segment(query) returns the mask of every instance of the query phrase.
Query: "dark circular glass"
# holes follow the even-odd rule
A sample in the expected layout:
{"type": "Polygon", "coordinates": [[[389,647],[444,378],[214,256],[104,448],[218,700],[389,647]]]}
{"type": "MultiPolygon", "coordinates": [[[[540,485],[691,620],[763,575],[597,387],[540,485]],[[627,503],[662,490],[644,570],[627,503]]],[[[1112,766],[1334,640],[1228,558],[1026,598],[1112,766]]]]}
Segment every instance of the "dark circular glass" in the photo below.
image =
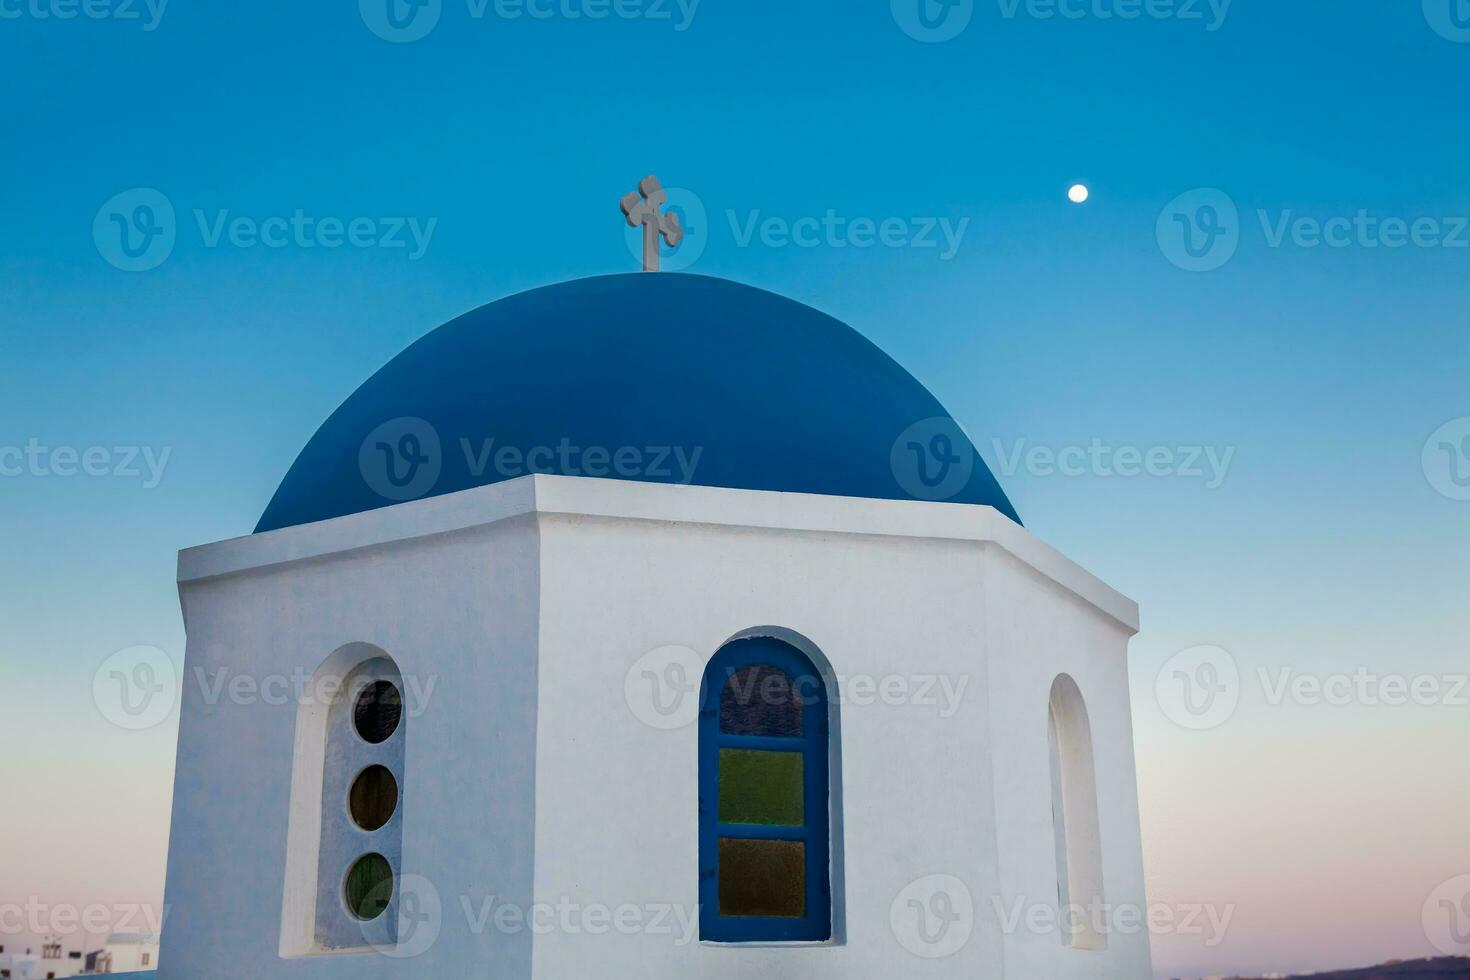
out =
{"type": "Polygon", "coordinates": [[[355,823],[365,831],[376,831],[385,825],[391,818],[396,809],[398,798],[398,787],[393,774],[384,766],[374,764],[360,773],[350,789],[349,798],[350,813],[355,823]]]}
{"type": "Polygon", "coordinates": [[[370,853],[357,860],[348,872],[344,886],[347,908],[354,917],[362,921],[370,921],[379,917],[386,910],[392,897],[394,884],[392,870],[386,858],[376,853],[370,853]]]}
{"type": "Polygon", "coordinates": [[[354,724],[359,735],[370,744],[379,744],[392,736],[400,724],[402,712],[402,702],[399,690],[392,682],[380,680],[368,685],[359,695],[354,708],[354,724]]]}

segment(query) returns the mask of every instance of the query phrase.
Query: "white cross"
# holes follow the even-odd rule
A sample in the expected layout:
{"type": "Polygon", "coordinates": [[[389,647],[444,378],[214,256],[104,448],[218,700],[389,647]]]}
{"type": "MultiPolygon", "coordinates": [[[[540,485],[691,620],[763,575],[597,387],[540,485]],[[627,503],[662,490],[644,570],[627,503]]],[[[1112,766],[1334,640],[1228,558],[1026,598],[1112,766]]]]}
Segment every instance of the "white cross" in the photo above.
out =
{"type": "Polygon", "coordinates": [[[684,238],[684,231],[676,213],[659,213],[666,202],[666,194],[655,175],[649,175],[639,182],[638,190],[623,197],[619,203],[630,227],[643,226],[643,271],[659,272],[660,246],[660,236],[673,248],[678,246],[684,238]]]}

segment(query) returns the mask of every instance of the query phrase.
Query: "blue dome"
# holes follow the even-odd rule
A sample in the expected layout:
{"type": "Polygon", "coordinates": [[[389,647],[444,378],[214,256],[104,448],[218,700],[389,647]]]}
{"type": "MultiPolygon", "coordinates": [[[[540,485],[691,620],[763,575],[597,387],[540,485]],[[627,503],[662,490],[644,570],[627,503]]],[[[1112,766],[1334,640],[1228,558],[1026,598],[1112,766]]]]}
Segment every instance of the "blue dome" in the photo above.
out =
{"type": "Polygon", "coordinates": [[[584,475],[731,488],[989,505],[1019,523],[1016,512],[969,440],[930,393],[877,347],[837,319],[769,292],[712,277],[638,273],[576,280],[514,295],[460,316],[416,341],[365,382],[319,429],[296,460],[259,521],[256,532],[294,526],[511,479],[529,472],[584,475]]]}

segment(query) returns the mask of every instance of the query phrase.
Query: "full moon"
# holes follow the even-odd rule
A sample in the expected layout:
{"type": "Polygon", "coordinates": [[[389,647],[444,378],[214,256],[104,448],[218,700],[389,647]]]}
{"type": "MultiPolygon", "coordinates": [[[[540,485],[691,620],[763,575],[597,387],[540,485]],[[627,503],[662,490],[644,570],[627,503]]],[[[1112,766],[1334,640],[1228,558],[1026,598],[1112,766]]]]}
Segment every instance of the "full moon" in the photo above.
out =
{"type": "Polygon", "coordinates": [[[1084,185],[1079,183],[1071,186],[1068,191],[1068,197],[1070,201],[1076,204],[1084,203],[1089,198],[1089,189],[1084,185]]]}

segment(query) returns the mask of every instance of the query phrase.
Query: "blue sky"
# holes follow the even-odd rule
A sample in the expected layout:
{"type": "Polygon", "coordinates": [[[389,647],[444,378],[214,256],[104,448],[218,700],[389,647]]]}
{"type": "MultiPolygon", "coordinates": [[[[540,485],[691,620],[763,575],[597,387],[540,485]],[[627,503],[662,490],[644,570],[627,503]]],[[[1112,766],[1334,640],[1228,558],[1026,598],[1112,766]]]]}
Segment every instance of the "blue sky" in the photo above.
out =
{"type": "Polygon", "coordinates": [[[61,475],[62,462],[0,478],[1,738],[12,747],[6,778],[34,788],[34,804],[0,816],[7,887],[55,901],[155,901],[160,897],[175,723],[120,737],[91,704],[92,673],[111,652],[140,643],[184,655],[172,566],[177,548],[249,532],[300,447],[343,397],[402,347],[456,314],[530,285],[635,268],[615,204],[650,169],[703,205],[691,271],[756,283],[849,321],[924,381],[969,430],[1030,528],[1142,603],[1145,627],[1133,646],[1136,730],[1151,901],[1240,903],[1228,940],[1212,949],[1173,935],[1154,939],[1160,975],[1304,969],[1431,953],[1420,905],[1440,881],[1470,869],[1463,820],[1470,798],[1446,766],[1470,730],[1464,707],[1271,704],[1257,673],[1370,671],[1445,679],[1466,668],[1470,508],[1420,461],[1431,432],[1470,413],[1470,285],[1469,178],[1463,106],[1470,45],[1437,3],[1260,2],[1157,6],[1171,16],[1121,19],[1128,0],[1088,0],[1080,17],[1043,16],[1046,5],[979,0],[959,35],[937,44],[911,37],[887,2],[625,4],[637,16],[569,17],[596,0],[559,0],[546,18],[448,0],[422,40],[393,44],[371,31],[372,3],[209,5],[184,0],[62,20],[52,0],[0,0],[0,124],[10,151],[0,155],[0,447],[107,447],[107,470],[126,469],[116,446],[169,454],[160,477],[61,475]],[[1204,643],[1226,648],[1244,675],[1238,712],[1208,732],[1178,727],[1154,696],[1154,677],[1174,653],[1204,643]],[[1167,449],[1177,471],[1193,450],[1232,454],[1218,487],[1194,476],[1064,475],[1002,465],[1018,451],[1091,445],[1167,449]],[[173,249],[156,268],[130,273],[93,225],[107,201],[141,188],[155,189],[175,212],[173,249]],[[293,241],[280,248],[210,237],[221,221],[288,219],[359,219],[374,242],[405,218],[430,231],[424,249],[293,241]],[[1187,271],[1166,234],[1174,213],[1201,219],[1199,189],[1217,189],[1237,212],[1228,260],[1209,272],[1187,271]],[[1389,247],[1376,231],[1313,246],[1309,222],[1350,221],[1425,218],[1439,243],[1389,247]],[[837,243],[803,247],[742,230],[833,215],[850,229],[837,243]],[[851,222],[901,219],[908,244],[858,247],[851,222]],[[911,241],[929,224],[963,231],[952,254],[911,241]],[[1065,199],[1077,180],[1093,190],[1081,207],[1065,199]]]}

